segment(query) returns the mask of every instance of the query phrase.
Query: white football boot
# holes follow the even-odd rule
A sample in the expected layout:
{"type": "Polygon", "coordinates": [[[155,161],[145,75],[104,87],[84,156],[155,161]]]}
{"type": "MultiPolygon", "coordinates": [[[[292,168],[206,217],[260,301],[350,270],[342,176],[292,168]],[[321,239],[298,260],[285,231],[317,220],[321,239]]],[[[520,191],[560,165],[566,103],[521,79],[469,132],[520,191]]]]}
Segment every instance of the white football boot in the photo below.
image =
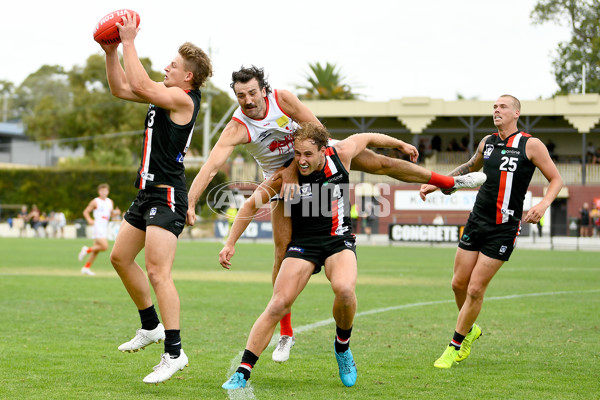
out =
{"type": "Polygon", "coordinates": [[[442,189],[443,194],[451,194],[460,189],[469,188],[475,188],[479,187],[484,184],[487,178],[486,174],[482,172],[473,172],[463,175],[455,176],[454,179],[455,182],[453,187],[448,189],[442,189]]]}
{"type": "Polygon", "coordinates": [[[155,329],[151,330],[137,329],[135,337],[129,341],[120,345],[117,349],[123,352],[136,352],[144,348],[153,343],[159,343],[165,340],[165,332],[164,327],[160,322],[155,329]]]}
{"type": "Polygon", "coordinates": [[[295,340],[294,336],[283,335],[279,339],[278,345],[273,352],[272,357],[273,361],[280,363],[287,361],[289,358],[291,348],[295,345],[295,340]]]}
{"type": "Polygon", "coordinates": [[[159,364],[153,367],[154,371],[148,375],[142,381],[147,384],[157,384],[168,380],[179,370],[183,370],[188,364],[188,358],[182,349],[178,358],[171,358],[169,354],[165,353],[161,355],[161,360],[159,364]]]}

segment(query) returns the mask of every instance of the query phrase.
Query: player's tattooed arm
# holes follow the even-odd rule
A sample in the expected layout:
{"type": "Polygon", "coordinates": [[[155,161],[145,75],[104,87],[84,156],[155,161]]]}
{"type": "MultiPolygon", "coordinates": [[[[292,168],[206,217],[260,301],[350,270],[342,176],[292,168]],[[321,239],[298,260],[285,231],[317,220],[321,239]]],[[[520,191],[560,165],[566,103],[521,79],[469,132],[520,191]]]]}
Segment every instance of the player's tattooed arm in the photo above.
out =
{"type": "Polygon", "coordinates": [[[470,160],[451,171],[448,175],[451,176],[458,176],[468,174],[468,173],[480,170],[483,166],[483,149],[486,141],[489,136],[484,137],[479,144],[475,153],[470,160]]]}
{"type": "Polygon", "coordinates": [[[474,165],[477,154],[475,154],[469,161],[461,165],[453,170],[449,173],[449,176],[458,176],[467,174],[471,172],[471,169],[474,165]]]}

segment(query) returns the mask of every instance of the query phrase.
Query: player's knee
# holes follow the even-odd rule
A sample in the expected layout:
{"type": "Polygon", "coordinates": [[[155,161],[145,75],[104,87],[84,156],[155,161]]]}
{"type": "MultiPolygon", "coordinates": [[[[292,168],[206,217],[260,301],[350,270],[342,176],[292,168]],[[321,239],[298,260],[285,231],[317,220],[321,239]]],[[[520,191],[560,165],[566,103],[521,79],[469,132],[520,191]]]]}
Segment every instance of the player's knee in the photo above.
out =
{"type": "Polygon", "coordinates": [[[468,282],[464,281],[454,278],[452,281],[452,289],[455,293],[459,292],[463,292],[463,293],[467,290],[468,286],[468,282]]]}
{"type": "Polygon", "coordinates": [[[124,265],[124,260],[120,253],[117,252],[113,250],[110,254],[109,259],[110,257],[110,261],[114,268],[118,268],[120,266],[124,265]]]}
{"type": "Polygon", "coordinates": [[[146,263],[146,266],[148,278],[153,287],[157,287],[165,282],[170,280],[170,274],[163,272],[159,266],[154,265],[146,263]]]}
{"type": "Polygon", "coordinates": [[[355,288],[353,284],[347,283],[338,283],[331,286],[337,299],[344,304],[350,304],[354,303],[356,298],[355,293],[355,288]]]}
{"type": "Polygon", "coordinates": [[[291,310],[291,302],[286,296],[279,294],[275,294],[269,303],[267,310],[269,314],[276,318],[280,319],[291,310]]]}
{"type": "Polygon", "coordinates": [[[395,166],[394,164],[395,160],[391,158],[379,155],[378,156],[378,161],[380,165],[379,173],[381,174],[385,174],[386,175],[390,173],[395,170],[395,166]]]}
{"type": "Polygon", "coordinates": [[[485,291],[486,288],[484,286],[476,284],[470,284],[468,288],[467,295],[474,300],[475,300],[479,301],[483,299],[485,291]]]}

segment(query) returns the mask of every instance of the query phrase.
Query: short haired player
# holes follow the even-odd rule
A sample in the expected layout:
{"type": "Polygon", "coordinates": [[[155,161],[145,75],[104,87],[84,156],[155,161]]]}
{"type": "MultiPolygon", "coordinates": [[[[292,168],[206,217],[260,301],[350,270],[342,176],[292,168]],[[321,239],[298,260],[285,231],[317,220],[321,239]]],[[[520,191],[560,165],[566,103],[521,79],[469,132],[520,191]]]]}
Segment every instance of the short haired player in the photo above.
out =
{"type": "MultiPolygon", "coordinates": [[[[233,72],[231,85],[239,105],[211,152],[207,160],[195,178],[189,190],[189,208],[187,212],[187,223],[192,226],[196,219],[195,206],[201,194],[238,145],[245,145],[264,172],[264,178],[268,179],[293,158],[294,149],[292,136],[299,123],[321,124],[312,111],[293,94],[286,90],[272,90],[262,69],[253,66],[233,72]]],[[[406,182],[429,183],[445,188],[477,187],[482,183],[483,173],[456,179],[432,172],[405,160],[395,159],[383,156],[365,148],[352,161],[351,169],[381,175],[387,175],[406,182]]],[[[273,225],[278,227],[273,232],[275,248],[272,282],[274,283],[291,237],[291,225],[283,216],[283,202],[274,200],[271,204],[271,218],[273,225]]],[[[281,321],[280,338],[279,343],[272,355],[273,361],[284,362],[289,358],[290,350],[295,341],[291,321],[291,314],[287,314],[281,321]]],[[[412,145],[403,142],[397,147],[401,152],[410,156],[411,161],[417,161],[418,150],[412,145]]],[[[292,161],[283,178],[284,182],[292,182],[296,167],[292,161]]]]}
{"type": "MultiPolygon", "coordinates": [[[[278,321],[289,312],[294,301],[307,283],[311,275],[320,271],[323,265],[334,292],[333,316],[336,322],[335,354],[339,369],[339,376],[345,386],[353,386],[357,377],[357,371],[349,344],[356,307],[355,289],[357,268],[355,253],[355,238],[351,229],[349,191],[349,168],[353,159],[361,154],[367,146],[402,148],[406,143],[394,138],[376,133],[364,133],[351,136],[330,146],[328,131],[320,124],[306,123],[294,132],[295,169],[299,174],[298,181],[300,190],[291,201],[286,201],[286,206],[291,203],[291,241],[287,247],[283,262],[275,281],[273,295],[267,307],[252,328],[240,366],[234,375],[222,386],[226,389],[235,389],[245,387],[253,367],[268,344],[278,321]]],[[[238,213],[228,239],[219,257],[222,266],[229,269],[235,250],[235,244],[259,208],[280,190],[281,180],[266,180],[257,188],[238,213]]]]}
{"type": "MultiPolygon", "coordinates": [[[[501,95],[493,105],[493,120],[498,132],[484,137],[480,143],[474,156],[466,163],[452,171],[451,175],[458,176],[482,169],[488,178],[478,191],[474,206],[460,239],[455,258],[452,286],[459,313],[453,338],[442,355],[433,365],[438,368],[451,368],[455,363],[465,360],[470,354],[473,341],[480,337],[482,330],[475,322],[481,310],[485,292],[491,280],[503,264],[510,258],[521,228],[521,220],[527,223],[537,223],[558,194],[562,186],[562,179],[544,144],[538,139],[518,129],[517,123],[521,109],[520,101],[512,95],[501,95]],[[522,218],[524,199],[535,168],[540,170],[549,183],[546,193],[540,202],[534,206],[522,218]]],[[[420,192],[423,199],[437,188],[430,185],[422,185],[420,192]]]]}
{"type": "Polygon", "coordinates": [[[178,293],[171,275],[178,237],[184,228],[187,208],[187,191],[183,161],[191,139],[196,118],[200,108],[200,87],[212,73],[211,61],[200,48],[188,42],[180,46],[176,56],[164,69],[165,73],[163,82],[155,82],[150,79],[138,57],[134,41],[137,34],[136,22],[137,15],[126,14],[117,25],[122,43],[124,67],[120,64],[117,50],[118,44],[102,45],[106,55],[107,78],[113,95],[125,100],[149,104],[145,125],[141,161],[135,184],[139,191],[137,197],[125,214],[111,254],[111,261],[139,312],[142,325],[133,339],[119,346],[119,350],[126,352],[136,352],[152,343],[164,341],[164,353],[152,372],[143,379],[143,383],[154,384],[165,381],[188,364],[188,358],[182,349],[180,330],[180,303],[178,293]],[[148,279],[154,290],[163,322],[161,325],[152,301],[148,279]],[[144,248],[147,276],[134,259],[144,248]]]}
{"type": "Polygon", "coordinates": [[[89,257],[80,272],[85,275],[96,275],[91,269],[92,264],[96,260],[98,253],[108,250],[108,227],[110,219],[115,215],[115,210],[113,201],[108,197],[110,188],[107,183],[103,183],[97,186],[98,197],[92,199],[83,211],[83,215],[89,225],[93,225],[92,236],[94,242],[91,247],[85,246],[82,247],[78,256],[79,261],[82,261],[89,253],[89,257]]]}

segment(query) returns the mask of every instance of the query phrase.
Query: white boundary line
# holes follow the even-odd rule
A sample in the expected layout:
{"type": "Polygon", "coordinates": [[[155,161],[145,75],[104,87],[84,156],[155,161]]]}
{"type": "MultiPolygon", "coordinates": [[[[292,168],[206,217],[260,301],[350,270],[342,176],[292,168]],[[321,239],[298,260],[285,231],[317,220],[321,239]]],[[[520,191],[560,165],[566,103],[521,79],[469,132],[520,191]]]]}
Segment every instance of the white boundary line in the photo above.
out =
{"type": "MultiPolygon", "coordinates": [[[[569,291],[544,292],[524,294],[517,294],[502,296],[497,296],[485,298],[485,301],[505,300],[530,297],[551,296],[568,294],[585,293],[599,293],[600,289],[593,289],[591,290],[569,291]]],[[[449,300],[442,300],[407,304],[369,310],[355,314],[355,318],[368,315],[416,307],[443,304],[454,303],[454,299],[449,300]]],[[[243,400],[248,399],[256,399],[252,385],[249,381],[244,389],[228,390],[229,399],[243,400]]],[[[324,320],[294,328],[294,333],[300,333],[312,330],[336,322],[333,318],[324,320]]],[[[227,375],[228,378],[234,373],[238,366],[244,351],[240,351],[237,356],[232,359],[227,375]]],[[[275,334],[271,340],[267,348],[274,346],[279,341],[279,335],[275,334]]]]}

